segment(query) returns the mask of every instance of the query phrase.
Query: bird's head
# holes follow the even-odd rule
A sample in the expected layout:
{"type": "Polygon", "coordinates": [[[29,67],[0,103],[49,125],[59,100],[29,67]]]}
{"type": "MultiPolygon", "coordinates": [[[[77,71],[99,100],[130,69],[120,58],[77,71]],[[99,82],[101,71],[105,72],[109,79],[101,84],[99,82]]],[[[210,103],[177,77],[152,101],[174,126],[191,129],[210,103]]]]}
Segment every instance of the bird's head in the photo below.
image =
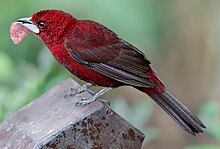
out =
{"type": "Polygon", "coordinates": [[[74,27],[77,21],[74,17],[67,13],[63,11],[59,10],[43,10],[36,13],[31,17],[18,19],[17,22],[21,24],[21,25],[25,27],[29,30],[36,34],[37,36],[38,37],[43,40],[45,44],[58,43],[59,43],[63,42],[64,38],[70,34],[74,30],[72,30],[74,27]]]}

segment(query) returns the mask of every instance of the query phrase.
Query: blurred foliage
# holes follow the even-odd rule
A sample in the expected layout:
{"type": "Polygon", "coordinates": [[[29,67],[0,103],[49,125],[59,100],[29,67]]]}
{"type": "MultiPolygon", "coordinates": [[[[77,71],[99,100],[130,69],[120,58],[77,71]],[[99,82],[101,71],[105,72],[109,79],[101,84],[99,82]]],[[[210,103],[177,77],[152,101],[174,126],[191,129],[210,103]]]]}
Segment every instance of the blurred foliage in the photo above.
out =
{"type": "Polygon", "coordinates": [[[205,145],[199,145],[197,146],[184,148],[187,149],[219,149],[219,146],[205,145]]]}
{"type": "Polygon", "coordinates": [[[200,116],[202,120],[203,120],[207,127],[206,131],[209,135],[215,139],[220,143],[220,108],[219,103],[214,100],[209,100],[211,101],[208,101],[202,105],[199,114],[200,112],[200,116]]]}
{"type": "Polygon", "coordinates": [[[210,100],[206,102],[200,107],[199,114],[202,121],[203,121],[207,128],[206,127],[205,133],[206,133],[212,137],[219,145],[218,146],[212,145],[197,145],[190,147],[184,148],[187,149],[219,149],[220,147],[220,110],[219,103],[214,100],[210,100]]]}

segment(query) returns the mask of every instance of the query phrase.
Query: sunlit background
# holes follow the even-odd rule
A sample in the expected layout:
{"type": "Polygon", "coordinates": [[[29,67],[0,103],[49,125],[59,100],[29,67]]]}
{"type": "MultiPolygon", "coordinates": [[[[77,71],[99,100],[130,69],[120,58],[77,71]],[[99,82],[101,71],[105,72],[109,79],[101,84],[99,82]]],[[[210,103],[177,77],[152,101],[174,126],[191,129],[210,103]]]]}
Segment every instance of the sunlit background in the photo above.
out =
{"type": "Polygon", "coordinates": [[[190,0],[186,1],[180,0],[107,0],[18,0],[14,1],[2,0],[0,2],[0,111],[0,120],[2,121],[18,109],[33,100],[52,87],[68,77],[72,77],[81,84],[85,83],[74,77],[56,62],[42,42],[32,34],[28,35],[20,45],[14,45],[10,39],[9,34],[9,30],[10,24],[18,18],[31,16],[33,13],[42,9],[62,9],[72,14],[79,19],[91,19],[101,23],[108,27],[120,36],[134,45],[144,52],[151,61],[153,66],[157,71],[163,81],[169,89],[175,95],[202,119],[207,127],[206,132],[195,137],[185,132],[164,112],[146,95],[130,87],[122,87],[111,91],[105,95],[105,98],[111,100],[111,106],[118,114],[122,116],[131,123],[145,133],[146,139],[142,149],[220,149],[220,101],[220,25],[220,1],[216,0],[190,0]]]}

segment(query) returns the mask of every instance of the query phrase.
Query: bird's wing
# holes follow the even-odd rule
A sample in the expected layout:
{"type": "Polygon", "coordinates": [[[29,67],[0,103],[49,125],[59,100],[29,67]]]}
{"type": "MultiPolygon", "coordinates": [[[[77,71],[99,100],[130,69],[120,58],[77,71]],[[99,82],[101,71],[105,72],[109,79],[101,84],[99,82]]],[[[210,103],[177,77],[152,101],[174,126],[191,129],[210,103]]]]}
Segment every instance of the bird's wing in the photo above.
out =
{"type": "Polygon", "coordinates": [[[65,45],[68,50],[70,54],[75,60],[89,68],[103,75],[128,85],[139,87],[145,87],[150,88],[155,87],[155,84],[151,81],[147,75],[148,69],[149,71],[149,66],[150,62],[146,59],[143,53],[133,46],[126,42],[120,39],[119,42],[109,45],[99,46],[97,47],[93,45],[88,45],[90,42],[85,38],[77,37],[73,37],[69,38],[65,41],[65,45]],[[85,48],[88,46],[90,48],[85,48]]]}

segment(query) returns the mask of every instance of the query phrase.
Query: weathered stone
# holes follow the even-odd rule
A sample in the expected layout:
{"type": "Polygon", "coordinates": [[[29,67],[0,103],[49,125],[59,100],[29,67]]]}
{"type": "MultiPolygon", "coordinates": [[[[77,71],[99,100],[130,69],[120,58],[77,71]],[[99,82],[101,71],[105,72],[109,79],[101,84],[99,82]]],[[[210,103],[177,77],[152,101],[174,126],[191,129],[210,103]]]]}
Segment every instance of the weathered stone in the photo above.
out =
{"type": "Polygon", "coordinates": [[[142,133],[115,113],[107,106],[101,102],[97,101],[85,106],[75,106],[75,103],[82,98],[87,98],[91,96],[88,92],[84,92],[73,97],[64,98],[65,94],[69,93],[71,88],[76,88],[80,86],[71,79],[67,79],[56,86],[44,94],[15,113],[10,117],[1,123],[0,128],[0,149],[32,149],[30,148],[38,149],[103,149],[107,148],[118,149],[137,149],[141,147],[144,137],[142,133]]]}

